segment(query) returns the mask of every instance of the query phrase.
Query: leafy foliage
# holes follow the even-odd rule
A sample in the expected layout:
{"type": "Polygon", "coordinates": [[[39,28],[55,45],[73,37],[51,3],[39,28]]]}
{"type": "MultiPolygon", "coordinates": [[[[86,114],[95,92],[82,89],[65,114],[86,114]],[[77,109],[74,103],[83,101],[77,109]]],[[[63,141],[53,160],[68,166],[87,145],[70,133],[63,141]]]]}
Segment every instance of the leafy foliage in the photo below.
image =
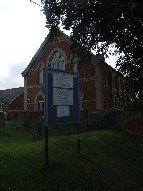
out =
{"type": "Polygon", "coordinates": [[[92,130],[111,129],[120,129],[119,125],[117,123],[117,118],[116,120],[118,113],[121,111],[117,108],[111,108],[111,109],[105,112],[91,113],[88,115],[88,129],[89,131],[92,130]]]}
{"type": "MultiPolygon", "coordinates": [[[[134,95],[143,98],[143,86],[142,82],[143,70],[143,34],[143,1],[139,0],[130,0],[126,1],[122,0],[85,0],[46,0],[41,2],[44,4],[44,11],[47,20],[46,24],[49,29],[53,26],[59,26],[61,23],[65,29],[73,29],[71,34],[72,40],[80,44],[89,50],[94,49],[98,49],[98,51],[107,54],[108,48],[114,44],[119,53],[122,53],[119,58],[117,64],[118,69],[125,75],[133,79],[133,83],[129,83],[134,95]]],[[[117,55],[117,50],[113,54],[117,55]]]]}

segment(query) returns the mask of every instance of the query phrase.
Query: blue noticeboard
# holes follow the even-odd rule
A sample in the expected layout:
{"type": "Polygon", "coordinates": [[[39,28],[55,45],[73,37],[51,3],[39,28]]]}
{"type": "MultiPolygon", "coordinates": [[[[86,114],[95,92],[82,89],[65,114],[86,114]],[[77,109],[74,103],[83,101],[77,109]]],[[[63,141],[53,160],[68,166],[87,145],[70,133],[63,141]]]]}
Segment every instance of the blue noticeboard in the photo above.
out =
{"type": "Polygon", "coordinates": [[[53,69],[47,67],[45,70],[45,126],[72,123],[80,123],[80,112],[79,101],[80,97],[79,92],[79,77],[78,73],[64,71],[53,69]]]}

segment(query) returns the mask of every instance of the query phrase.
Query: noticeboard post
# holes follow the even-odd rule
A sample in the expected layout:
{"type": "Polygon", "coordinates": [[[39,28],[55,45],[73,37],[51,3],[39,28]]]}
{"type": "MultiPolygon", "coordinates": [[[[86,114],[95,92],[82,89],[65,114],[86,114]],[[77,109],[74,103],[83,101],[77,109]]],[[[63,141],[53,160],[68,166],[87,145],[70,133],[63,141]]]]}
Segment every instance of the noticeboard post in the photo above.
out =
{"type": "Polygon", "coordinates": [[[45,164],[48,163],[48,126],[51,125],[68,124],[72,123],[74,124],[78,124],[78,156],[80,153],[79,130],[80,116],[80,109],[79,105],[80,101],[79,86],[79,77],[78,73],[64,71],[53,69],[47,67],[45,70],[45,116],[44,114],[45,122],[45,164]]]}

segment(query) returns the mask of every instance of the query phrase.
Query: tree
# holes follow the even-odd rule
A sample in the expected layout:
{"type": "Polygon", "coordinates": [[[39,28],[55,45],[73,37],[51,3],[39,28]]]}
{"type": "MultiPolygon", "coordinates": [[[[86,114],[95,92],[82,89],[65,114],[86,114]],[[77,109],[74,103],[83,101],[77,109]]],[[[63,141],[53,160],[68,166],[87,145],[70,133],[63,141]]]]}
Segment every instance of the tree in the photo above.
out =
{"type": "MultiPolygon", "coordinates": [[[[117,68],[126,76],[131,79],[133,83],[129,82],[132,91],[133,99],[143,99],[143,34],[143,0],[130,0],[126,1],[122,0],[72,0],[46,0],[41,2],[44,4],[44,12],[46,16],[46,25],[49,29],[54,26],[57,27],[61,24],[64,26],[64,29],[72,29],[71,37],[73,41],[81,45],[85,48],[89,50],[93,50],[98,49],[98,52],[101,52],[107,55],[108,48],[113,44],[118,52],[118,53],[122,53],[119,58],[117,62],[117,68]]],[[[117,54],[116,50],[113,54],[117,54]]]]}

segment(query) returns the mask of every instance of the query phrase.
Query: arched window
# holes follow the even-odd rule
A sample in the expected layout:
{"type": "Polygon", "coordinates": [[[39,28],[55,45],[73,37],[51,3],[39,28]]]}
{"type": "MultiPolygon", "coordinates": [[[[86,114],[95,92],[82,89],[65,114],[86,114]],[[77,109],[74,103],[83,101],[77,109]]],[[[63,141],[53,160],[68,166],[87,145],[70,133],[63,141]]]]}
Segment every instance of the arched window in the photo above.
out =
{"type": "Polygon", "coordinates": [[[38,83],[41,84],[43,83],[43,75],[44,77],[43,72],[43,67],[41,63],[38,68],[38,83]]]}
{"type": "Polygon", "coordinates": [[[37,103],[37,107],[36,105],[37,109],[38,110],[42,110],[40,111],[44,110],[44,100],[42,96],[40,96],[42,95],[38,96],[36,101],[37,103]]]}
{"type": "Polygon", "coordinates": [[[64,56],[60,53],[62,52],[56,51],[55,51],[50,58],[49,62],[48,63],[48,67],[61,70],[65,70],[65,61],[64,56]]]}
{"type": "Polygon", "coordinates": [[[44,109],[44,101],[37,101],[37,110],[43,111],[44,109]]]}

